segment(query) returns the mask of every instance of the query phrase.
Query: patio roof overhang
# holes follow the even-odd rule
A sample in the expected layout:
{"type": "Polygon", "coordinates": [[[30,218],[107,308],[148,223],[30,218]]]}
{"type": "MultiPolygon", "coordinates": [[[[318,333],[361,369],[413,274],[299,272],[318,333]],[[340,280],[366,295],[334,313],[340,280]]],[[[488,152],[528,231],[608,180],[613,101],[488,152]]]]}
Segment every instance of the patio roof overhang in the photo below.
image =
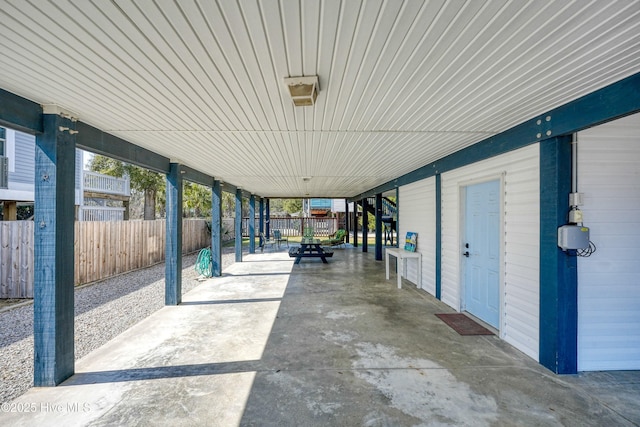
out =
{"type": "MultiPolygon", "coordinates": [[[[11,97],[28,100],[24,112],[37,112],[41,105],[56,104],[77,114],[79,122],[78,146],[135,162],[140,153],[152,153],[156,170],[174,161],[188,167],[195,182],[221,180],[231,193],[238,189],[264,197],[360,197],[433,165],[454,154],[535,119],[548,112],[640,72],[640,4],[636,2],[473,2],[273,2],[204,4],[167,1],[141,5],[137,2],[63,3],[53,0],[31,3],[3,0],[1,9],[6,29],[0,36],[5,65],[0,80],[5,105],[11,97]],[[320,91],[313,107],[294,107],[282,79],[302,75],[318,75],[320,91]],[[140,149],[123,152],[114,141],[123,141],[140,149]],[[83,137],[101,132],[98,140],[83,137]]],[[[2,122],[37,133],[42,119],[14,117],[0,109],[2,122]]]]}

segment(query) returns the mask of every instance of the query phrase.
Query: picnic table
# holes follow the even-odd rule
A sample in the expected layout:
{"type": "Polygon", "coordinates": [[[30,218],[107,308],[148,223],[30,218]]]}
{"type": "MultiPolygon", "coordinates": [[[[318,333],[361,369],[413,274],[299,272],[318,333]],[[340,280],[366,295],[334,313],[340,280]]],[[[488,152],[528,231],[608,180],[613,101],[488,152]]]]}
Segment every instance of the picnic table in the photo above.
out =
{"type": "Polygon", "coordinates": [[[296,259],[294,264],[299,264],[302,258],[321,258],[323,263],[328,263],[326,257],[333,257],[333,251],[324,249],[319,239],[302,238],[300,247],[293,247],[289,249],[289,256],[296,259]]]}

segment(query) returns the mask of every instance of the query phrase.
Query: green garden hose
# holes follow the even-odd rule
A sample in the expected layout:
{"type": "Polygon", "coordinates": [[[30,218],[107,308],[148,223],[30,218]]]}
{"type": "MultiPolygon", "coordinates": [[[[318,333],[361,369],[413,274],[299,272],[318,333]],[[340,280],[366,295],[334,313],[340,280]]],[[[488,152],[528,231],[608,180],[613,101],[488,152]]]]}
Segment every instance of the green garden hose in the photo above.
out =
{"type": "Polygon", "coordinates": [[[212,277],[212,265],[211,252],[210,248],[203,248],[199,253],[195,265],[195,269],[198,274],[205,277],[212,277]]]}

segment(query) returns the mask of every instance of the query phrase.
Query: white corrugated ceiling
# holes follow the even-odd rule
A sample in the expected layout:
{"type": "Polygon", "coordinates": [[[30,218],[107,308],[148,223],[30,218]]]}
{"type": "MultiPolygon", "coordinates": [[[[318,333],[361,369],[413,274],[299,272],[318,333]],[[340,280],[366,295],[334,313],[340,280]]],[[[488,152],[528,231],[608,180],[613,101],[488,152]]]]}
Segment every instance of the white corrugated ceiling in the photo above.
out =
{"type": "Polygon", "coordinates": [[[0,50],[3,56],[0,87],[42,104],[57,104],[76,113],[82,121],[258,195],[271,197],[314,196],[337,197],[354,196],[560,105],[640,71],[640,1],[496,0],[492,1],[294,0],[137,0],[0,0],[0,50]],[[321,89],[315,107],[294,107],[282,80],[285,76],[318,75],[321,89]]]}

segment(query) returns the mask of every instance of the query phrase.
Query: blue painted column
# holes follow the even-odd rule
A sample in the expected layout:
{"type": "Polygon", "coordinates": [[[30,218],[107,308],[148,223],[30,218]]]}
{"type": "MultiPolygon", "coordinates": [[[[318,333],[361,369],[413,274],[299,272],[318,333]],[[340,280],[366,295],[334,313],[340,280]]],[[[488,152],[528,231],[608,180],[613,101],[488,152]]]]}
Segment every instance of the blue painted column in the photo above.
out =
{"type": "Polygon", "coordinates": [[[255,253],[255,196],[252,194],[249,201],[249,217],[248,221],[249,235],[249,253],[255,253]]]}
{"type": "Polygon", "coordinates": [[[435,223],[435,297],[441,301],[441,289],[442,247],[442,220],[441,222],[442,211],[441,174],[436,172],[435,179],[435,216],[436,214],[435,223]]]}
{"type": "Polygon", "coordinates": [[[212,218],[211,227],[211,236],[212,240],[211,244],[212,266],[212,277],[218,277],[222,275],[222,197],[220,181],[218,180],[214,180],[212,190],[212,210],[211,214],[212,218]]]}
{"type": "Polygon", "coordinates": [[[362,218],[362,252],[368,252],[368,210],[367,212],[368,206],[368,201],[365,197],[362,201],[362,213],[363,211],[362,218]]]}
{"type": "Polygon", "coordinates": [[[357,217],[358,207],[358,203],[354,201],[353,223],[353,245],[356,249],[358,246],[358,226],[357,217]]]}
{"type": "Polygon", "coordinates": [[[43,114],[43,134],[36,135],[35,161],[34,260],[34,386],[56,386],[74,374],[74,232],[75,173],[75,122],[56,114],[43,114]]]}
{"type": "Polygon", "coordinates": [[[181,303],[182,293],[181,285],[182,281],[182,223],[183,201],[183,180],[180,165],[176,163],[171,163],[169,172],[166,181],[166,246],[165,269],[165,305],[177,305],[181,303]]]}
{"type": "Polygon", "coordinates": [[[235,219],[234,223],[235,225],[235,262],[242,262],[242,189],[236,189],[235,198],[235,219]]]}
{"type": "Polygon", "coordinates": [[[260,198],[259,205],[259,230],[260,236],[259,245],[262,249],[264,243],[262,238],[262,234],[264,233],[265,220],[264,215],[264,211],[265,207],[264,200],[263,198],[260,198]]]}
{"type": "Polygon", "coordinates": [[[270,239],[270,201],[267,197],[265,204],[266,214],[266,228],[265,235],[267,239],[270,239]]]}
{"type": "Polygon", "coordinates": [[[400,247],[400,237],[399,233],[400,227],[399,228],[400,220],[399,212],[400,206],[400,192],[398,187],[397,186],[395,190],[396,194],[396,243],[395,247],[400,247]]]}
{"type": "Polygon", "coordinates": [[[382,194],[378,193],[375,197],[375,260],[382,260],[382,194]]]}
{"type": "Polygon", "coordinates": [[[576,257],[563,252],[557,245],[557,230],[559,226],[566,224],[568,212],[568,195],[571,190],[571,136],[548,139],[540,142],[540,339],[539,358],[541,364],[558,374],[571,374],[577,372],[577,264],[576,257]]]}
{"type": "Polygon", "coordinates": [[[346,230],[345,237],[345,241],[346,243],[350,243],[350,235],[349,237],[350,229],[349,206],[349,202],[345,198],[345,232],[346,230]]]}

